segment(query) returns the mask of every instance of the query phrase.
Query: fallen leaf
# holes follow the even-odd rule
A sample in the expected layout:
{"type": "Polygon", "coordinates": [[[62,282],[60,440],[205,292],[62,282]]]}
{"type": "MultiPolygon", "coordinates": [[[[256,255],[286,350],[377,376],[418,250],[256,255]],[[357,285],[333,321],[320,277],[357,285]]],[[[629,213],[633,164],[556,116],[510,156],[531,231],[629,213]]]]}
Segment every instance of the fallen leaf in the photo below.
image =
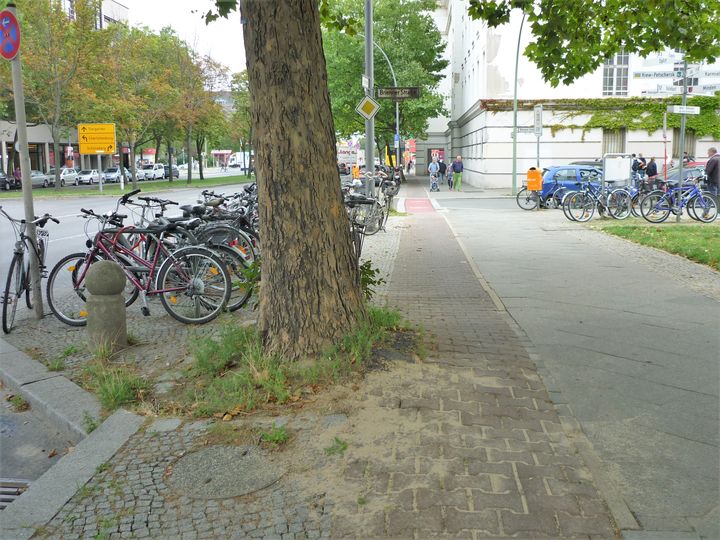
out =
{"type": "Polygon", "coordinates": [[[222,420],[226,422],[229,421],[231,421],[233,419],[233,415],[226,413],[226,414],[222,416],[222,420]]]}
{"type": "Polygon", "coordinates": [[[48,458],[51,458],[57,455],[57,453],[56,449],[52,449],[48,454],[48,458]]]}

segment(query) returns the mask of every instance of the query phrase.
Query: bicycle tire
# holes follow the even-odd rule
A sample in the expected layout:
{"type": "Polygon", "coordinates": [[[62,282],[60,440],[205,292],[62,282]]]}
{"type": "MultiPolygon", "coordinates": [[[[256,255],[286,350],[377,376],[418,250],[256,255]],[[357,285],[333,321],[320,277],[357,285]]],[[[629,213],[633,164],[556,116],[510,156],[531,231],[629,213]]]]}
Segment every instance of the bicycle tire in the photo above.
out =
{"type": "Polygon", "coordinates": [[[669,204],[663,202],[665,199],[665,193],[659,190],[655,190],[647,194],[642,200],[640,204],[640,209],[642,217],[647,221],[651,223],[660,223],[665,221],[668,217],[671,210],[669,204]]]}
{"type": "Polygon", "coordinates": [[[242,252],[232,247],[223,245],[216,245],[209,247],[225,262],[231,281],[231,291],[227,306],[228,311],[233,312],[241,308],[247,303],[253,293],[252,286],[248,284],[245,270],[249,265],[246,261],[242,252]]]}
{"type": "Polygon", "coordinates": [[[2,305],[2,325],[4,334],[9,334],[13,328],[16,311],[20,296],[23,294],[26,280],[24,274],[23,255],[16,252],[11,261],[5,287],[2,305]]]}
{"type": "Polygon", "coordinates": [[[579,192],[572,195],[568,200],[568,212],[572,217],[572,221],[583,222],[587,222],[594,216],[595,210],[595,200],[590,196],[582,192],[579,192]]]}
{"type": "Polygon", "coordinates": [[[539,202],[539,198],[537,192],[533,191],[528,191],[527,188],[523,188],[516,194],[516,202],[518,206],[522,209],[528,211],[533,210],[538,207],[539,202]]]}
{"type": "Polygon", "coordinates": [[[165,260],[159,270],[156,283],[161,302],[167,313],[177,320],[186,324],[204,324],[216,318],[226,307],[231,291],[231,280],[227,269],[222,259],[207,249],[196,247],[186,247],[178,250],[165,260]],[[204,282],[206,275],[210,277],[204,282]],[[170,291],[165,289],[180,289],[170,291]]]}
{"type": "Polygon", "coordinates": [[[641,217],[640,209],[641,197],[641,193],[637,192],[632,196],[631,203],[631,214],[635,217],[641,217]]]}
{"type": "MultiPolygon", "coordinates": [[[[25,298],[27,309],[33,309],[33,305],[31,295],[30,263],[28,258],[25,268],[25,281],[26,285],[25,290],[25,298]]],[[[38,250],[40,270],[41,272],[44,267],[45,257],[45,241],[40,237],[38,237],[38,250]]]]}
{"type": "MultiPolygon", "coordinates": [[[[562,206],[562,202],[564,198],[567,193],[567,188],[563,186],[555,190],[550,198],[552,207],[554,209],[560,208],[562,206]]],[[[550,207],[549,206],[546,202],[546,206],[550,207]]]]}
{"type": "Polygon", "coordinates": [[[245,231],[237,226],[226,223],[210,223],[201,227],[194,231],[194,235],[199,243],[206,244],[211,241],[214,245],[226,245],[238,249],[241,253],[248,264],[253,263],[259,254],[251,236],[245,231]]]}
{"type": "Polygon", "coordinates": [[[566,218],[570,221],[575,221],[573,216],[569,213],[569,204],[570,200],[577,192],[570,192],[565,194],[563,198],[561,207],[566,218]]]}
{"type": "Polygon", "coordinates": [[[607,209],[610,216],[615,219],[620,220],[626,219],[631,213],[632,197],[627,190],[621,188],[612,191],[608,196],[607,205],[607,209]]]}
{"type": "Polygon", "coordinates": [[[691,208],[696,217],[696,220],[705,223],[712,223],[718,218],[718,207],[716,199],[710,194],[701,193],[689,200],[688,209],[689,214],[691,208]]]}

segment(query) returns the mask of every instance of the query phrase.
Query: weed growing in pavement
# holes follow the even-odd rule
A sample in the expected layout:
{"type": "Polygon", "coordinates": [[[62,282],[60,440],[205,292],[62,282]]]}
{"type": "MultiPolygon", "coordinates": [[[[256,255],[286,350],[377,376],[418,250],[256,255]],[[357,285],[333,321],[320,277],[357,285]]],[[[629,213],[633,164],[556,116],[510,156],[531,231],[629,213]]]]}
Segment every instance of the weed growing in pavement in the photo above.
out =
{"type": "Polygon", "coordinates": [[[95,430],[99,426],[101,422],[100,420],[94,418],[88,411],[84,411],[83,414],[82,425],[85,430],[88,434],[95,430]]]}
{"type": "Polygon", "coordinates": [[[46,364],[49,371],[56,372],[65,370],[65,360],[62,356],[50,361],[46,364]]]}
{"type": "Polygon", "coordinates": [[[141,340],[134,334],[130,332],[128,332],[126,338],[128,346],[133,346],[138,344],[141,340]]]}
{"type": "Polygon", "coordinates": [[[262,432],[260,437],[262,442],[268,443],[276,447],[281,446],[289,440],[290,436],[287,432],[285,426],[276,426],[274,423],[268,432],[262,432]]]}
{"type": "Polygon", "coordinates": [[[370,301],[375,294],[375,288],[387,282],[383,278],[379,277],[380,273],[379,269],[373,267],[371,260],[366,260],[359,266],[360,276],[360,282],[363,293],[366,300],[370,301]]]}
{"type": "Polygon", "coordinates": [[[364,506],[367,502],[367,500],[364,496],[360,495],[357,499],[357,504],[362,506],[363,504],[364,506]]]}
{"type": "Polygon", "coordinates": [[[195,362],[189,373],[188,387],[184,398],[190,401],[189,409],[197,416],[208,416],[229,413],[233,415],[249,411],[268,403],[284,403],[288,401],[298,401],[301,389],[309,385],[335,383],[354,372],[361,371],[365,363],[372,358],[374,347],[383,342],[390,332],[399,329],[403,318],[399,313],[385,308],[368,307],[368,320],[362,323],[336,346],[311,362],[289,362],[279,357],[264,355],[260,336],[254,328],[229,325],[223,328],[217,337],[199,339],[191,346],[195,362]]]}
{"type": "Polygon", "coordinates": [[[389,212],[390,217],[391,216],[400,217],[404,217],[408,216],[408,213],[406,212],[400,212],[392,208],[391,208],[389,212]]]}
{"type": "Polygon", "coordinates": [[[335,436],[333,445],[324,449],[325,454],[329,456],[334,455],[343,455],[346,450],[347,450],[348,446],[347,442],[342,440],[335,436]]]}
{"type": "Polygon", "coordinates": [[[79,502],[85,499],[90,497],[100,490],[99,486],[95,484],[91,485],[89,484],[85,484],[79,488],[75,495],[75,496],[79,502]]]}
{"type": "Polygon", "coordinates": [[[70,356],[74,355],[80,352],[81,351],[81,347],[74,345],[69,345],[63,350],[62,354],[62,358],[66,358],[70,356]]]}
{"type": "Polygon", "coordinates": [[[96,361],[86,365],[83,370],[83,377],[86,384],[98,397],[102,406],[109,411],[113,411],[124,405],[140,401],[149,388],[149,382],[122,367],[111,367],[100,361],[96,361]]]}
{"type": "Polygon", "coordinates": [[[95,537],[96,540],[104,540],[109,538],[110,533],[114,532],[117,527],[118,520],[117,517],[108,518],[103,516],[98,522],[98,527],[99,531],[95,537]]]}
{"type": "Polygon", "coordinates": [[[14,412],[21,412],[26,411],[30,409],[30,405],[22,396],[18,395],[10,395],[7,399],[13,408],[14,412]]]}
{"type": "Polygon", "coordinates": [[[100,473],[109,470],[110,466],[111,465],[107,462],[105,462],[97,466],[95,472],[98,473],[100,473]]]}

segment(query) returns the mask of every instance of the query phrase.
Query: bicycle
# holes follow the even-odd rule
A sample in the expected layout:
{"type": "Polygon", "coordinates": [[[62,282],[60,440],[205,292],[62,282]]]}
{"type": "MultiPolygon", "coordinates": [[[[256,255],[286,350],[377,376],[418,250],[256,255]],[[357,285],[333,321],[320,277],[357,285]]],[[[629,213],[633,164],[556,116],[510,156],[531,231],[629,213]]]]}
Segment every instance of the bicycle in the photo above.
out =
{"type": "Polygon", "coordinates": [[[0,213],[8,219],[14,231],[16,239],[15,245],[2,300],[2,325],[4,334],[9,334],[13,327],[17,308],[20,298],[24,295],[27,308],[32,310],[30,272],[30,258],[25,256],[31,249],[38,262],[42,278],[45,271],[45,262],[49,233],[44,228],[48,221],[61,222],[48,214],[31,222],[36,226],[37,245],[26,235],[27,223],[24,219],[18,220],[13,218],[0,207],[0,213]]]}
{"type": "MultiPolygon", "coordinates": [[[[612,189],[607,187],[601,188],[588,182],[582,191],[568,193],[563,199],[562,206],[565,215],[570,221],[587,222],[592,218],[596,210],[602,215],[606,212],[615,219],[625,219],[631,214],[632,196],[625,188],[616,188],[612,189]]],[[[581,182],[576,184],[580,186],[581,182]]]]}
{"type": "Polygon", "coordinates": [[[138,296],[142,295],[143,304],[141,311],[146,316],[150,314],[147,304],[147,296],[157,295],[166,312],[178,321],[188,324],[202,324],[214,319],[225,309],[231,293],[231,280],[225,264],[219,256],[209,249],[195,246],[183,247],[170,252],[162,241],[162,237],[173,225],[168,225],[141,229],[134,227],[122,227],[122,221],[126,216],[115,213],[104,216],[99,215],[90,210],[81,209],[83,217],[100,220],[102,228],[88,243],[89,251],[82,253],[73,253],[62,258],[50,272],[47,285],[48,302],[53,313],[63,322],[72,326],[84,326],[87,321],[85,282],[88,270],[94,262],[105,259],[113,261],[120,265],[132,289],[126,302],[126,306],[132,304],[138,296]],[[124,239],[127,233],[144,235],[156,244],[151,259],[142,258],[124,239]],[[106,228],[109,224],[116,228],[106,228]]]}
{"type": "Polygon", "coordinates": [[[666,221],[671,212],[675,214],[682,213],[683,208],[687,208],[689,216],[694,220],[706,223],[710,223],[716,220],[718,215],[717,201],[713,195],[700,189],[699,185],[704,177],[699,177],[690,183],[686,183],[681,186],[670,187],[667,191],[655,190],[643,198],[640,204],[640,210],[644,219],[651,223],[660,223],[666,221]]]}
{"type": "Polygon", "coordinates": [[[563,197],[567,194],[567,188],[558,182],[557,179],[553,179],[553,183],[543,184],[542,192],[533,191],[529,191],[525,185],[516,195],[516,202],[521,209],[526,210],[534,210],[539,204],[541,208],[558,208],[562,206],[563,197]]]}

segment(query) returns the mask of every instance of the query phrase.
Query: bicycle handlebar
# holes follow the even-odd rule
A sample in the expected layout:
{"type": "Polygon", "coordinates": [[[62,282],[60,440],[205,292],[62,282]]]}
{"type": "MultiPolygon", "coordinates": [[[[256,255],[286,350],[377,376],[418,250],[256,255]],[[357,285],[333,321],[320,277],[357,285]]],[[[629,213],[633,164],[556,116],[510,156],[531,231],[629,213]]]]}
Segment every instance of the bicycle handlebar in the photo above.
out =
{"type": "Polygon", "coordinates": [[[136,189],[122,196],[120,199],[121,204],[125,204],[130,198],[131,197],[141,192],[141,189],[136,189]]]}

